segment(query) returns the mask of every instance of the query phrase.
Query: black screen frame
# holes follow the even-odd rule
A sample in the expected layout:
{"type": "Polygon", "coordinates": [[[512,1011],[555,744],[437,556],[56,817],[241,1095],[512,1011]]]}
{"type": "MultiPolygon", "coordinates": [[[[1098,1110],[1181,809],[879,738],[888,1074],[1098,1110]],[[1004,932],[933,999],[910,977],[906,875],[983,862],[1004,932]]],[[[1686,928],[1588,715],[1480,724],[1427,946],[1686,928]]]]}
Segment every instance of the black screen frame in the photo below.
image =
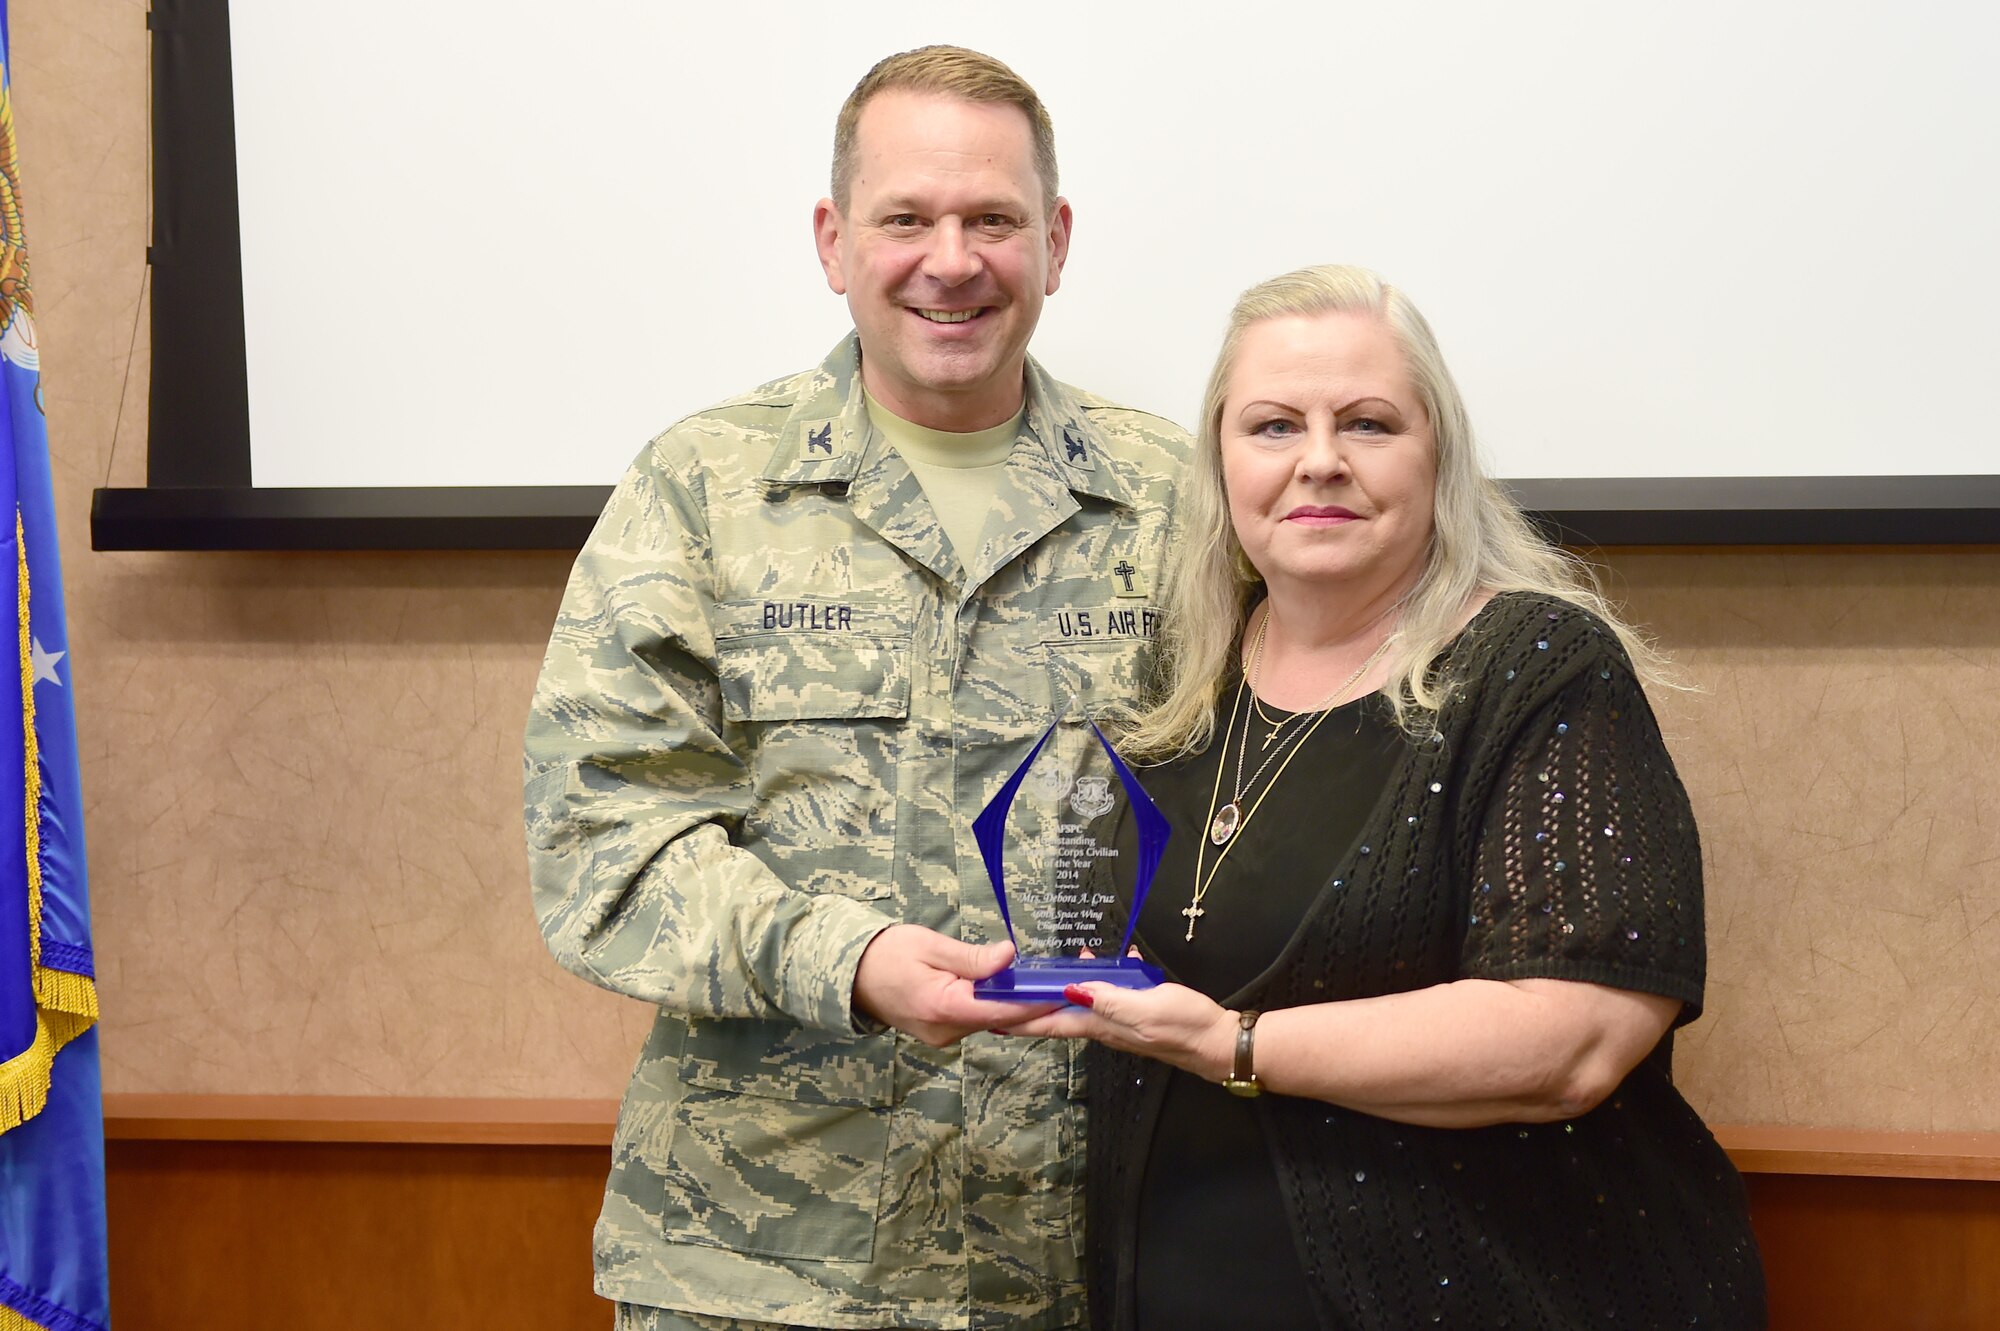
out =
{"type": "MultiPolygon", "coordinates": [[[[610,486],[259,488],[252,479],[228,0],[157,0],[147,20],[152,36],[153,203],[150,417],[146,486],[96,489],[91,508],[92,548],[99,550],[301,550],[574,549],[581,545],[609,493],[610,486]]],[[[1952,476],[1555,479],[1513,479],[1507,483],[1533,518],[1556,539],[1579,546],[2000,544],[2000,475],[1952,476]]]]}

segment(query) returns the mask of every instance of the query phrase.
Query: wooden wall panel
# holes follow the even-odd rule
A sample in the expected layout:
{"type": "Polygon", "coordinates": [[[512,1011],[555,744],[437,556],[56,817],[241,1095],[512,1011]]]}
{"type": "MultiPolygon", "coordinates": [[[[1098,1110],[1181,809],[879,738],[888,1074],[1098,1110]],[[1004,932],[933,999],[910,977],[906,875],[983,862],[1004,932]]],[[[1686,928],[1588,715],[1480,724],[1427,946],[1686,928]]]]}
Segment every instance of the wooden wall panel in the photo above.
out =
{"type": "Polygon", "coordinates": [[[113,1310],[119,1331],[434,1331],[607,1331],[612,1308],[591,1290],[590,1238],[610,1158],[602,1147],[360,1144],[355,1143],[112,1141],[107,1156],[113,1310]]]}
{"type": "MultiPolygon", "coordinates": [[[[353,1331],[428,1331],[460,1327],[482,1331],[600,1331],[610,1326],[610,1306],[590,1293],[588,1240],[609,1159],[604,1147],[558,1146],[116,1140],[109,1147],[109,1192],[114,1309],[120,1331],[353,1331]]],[[[1774,1331],[1989,1331],[2000,1326],[2000,1182],[1751,1173],[1748,1177],[1753,1217],[1771,1284],[1774,1331]]]]}
{"type": "Polygon", "coordinates": [[[1748,1175],[1752,1214],[1770,1285],[1773,1331],[1991,1331],[2000,1325],[2000,1183],[1915,1179],[1748,1175]]]}

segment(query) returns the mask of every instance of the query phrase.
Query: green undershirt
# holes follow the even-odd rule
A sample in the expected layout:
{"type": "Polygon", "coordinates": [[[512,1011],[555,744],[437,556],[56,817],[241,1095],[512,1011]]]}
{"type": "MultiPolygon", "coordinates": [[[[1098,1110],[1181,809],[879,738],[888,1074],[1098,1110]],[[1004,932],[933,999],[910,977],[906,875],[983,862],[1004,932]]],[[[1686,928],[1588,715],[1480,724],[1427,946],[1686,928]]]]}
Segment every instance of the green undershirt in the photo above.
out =
{"type": "Polygon", "coordinates": [[[996,427],[970,433],[953,433],[934,430],[903,419],[864,393],[869,420],[906,461],[922,488],[962,566],[969,564],[978,547],[995,499],[1008,456],[1019,433],[1021,414],[996,427]]]}

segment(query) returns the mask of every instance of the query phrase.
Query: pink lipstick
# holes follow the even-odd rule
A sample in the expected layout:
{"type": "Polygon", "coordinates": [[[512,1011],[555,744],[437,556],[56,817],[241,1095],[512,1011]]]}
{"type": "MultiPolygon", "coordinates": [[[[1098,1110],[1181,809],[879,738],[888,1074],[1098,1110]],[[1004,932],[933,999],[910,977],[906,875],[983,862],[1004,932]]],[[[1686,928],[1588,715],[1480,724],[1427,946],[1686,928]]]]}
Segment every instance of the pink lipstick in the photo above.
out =
{"type": "Polygon", "coordinates": [[[1285,520],[1309,526],[1333,527],[1358,519],[1359,515],[1344,507],[1335,505],[1324,506],[1304,505],[1295,508],[1285,515],[1285,520]]]}

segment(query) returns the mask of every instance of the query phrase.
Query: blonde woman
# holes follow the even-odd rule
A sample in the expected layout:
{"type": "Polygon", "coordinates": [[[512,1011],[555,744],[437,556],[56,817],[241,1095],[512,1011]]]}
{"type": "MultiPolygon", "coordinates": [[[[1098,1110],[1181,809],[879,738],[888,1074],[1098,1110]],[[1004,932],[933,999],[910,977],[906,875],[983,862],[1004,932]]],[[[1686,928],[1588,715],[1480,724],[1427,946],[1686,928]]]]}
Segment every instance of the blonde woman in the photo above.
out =
{"type": "Polygon", "coordinates": [[[1762,1326],[1764,1287],[1739,1177],[1670,1080],[1671,1030],[1699,1014],[1704,971],[1699,847],[1688,803],[1641,686],[1658,661],[1479,469],[1464,407],[1427,324],[1401,292],[1358,268],[1319,267],[1271,279],[1240,299],[1209,384],[1196,457],[1180,498],[1180,550],[1167,582],[1163,690],[1123,739],[1177,833],[1137,925],[1142,947],[1172,981],[1150,992],[1077,985],[1070,1008],[1015,1030],[1097,1040],[1088,1162],[1093,1319],[1104,1328],[1762,1326]]]}

